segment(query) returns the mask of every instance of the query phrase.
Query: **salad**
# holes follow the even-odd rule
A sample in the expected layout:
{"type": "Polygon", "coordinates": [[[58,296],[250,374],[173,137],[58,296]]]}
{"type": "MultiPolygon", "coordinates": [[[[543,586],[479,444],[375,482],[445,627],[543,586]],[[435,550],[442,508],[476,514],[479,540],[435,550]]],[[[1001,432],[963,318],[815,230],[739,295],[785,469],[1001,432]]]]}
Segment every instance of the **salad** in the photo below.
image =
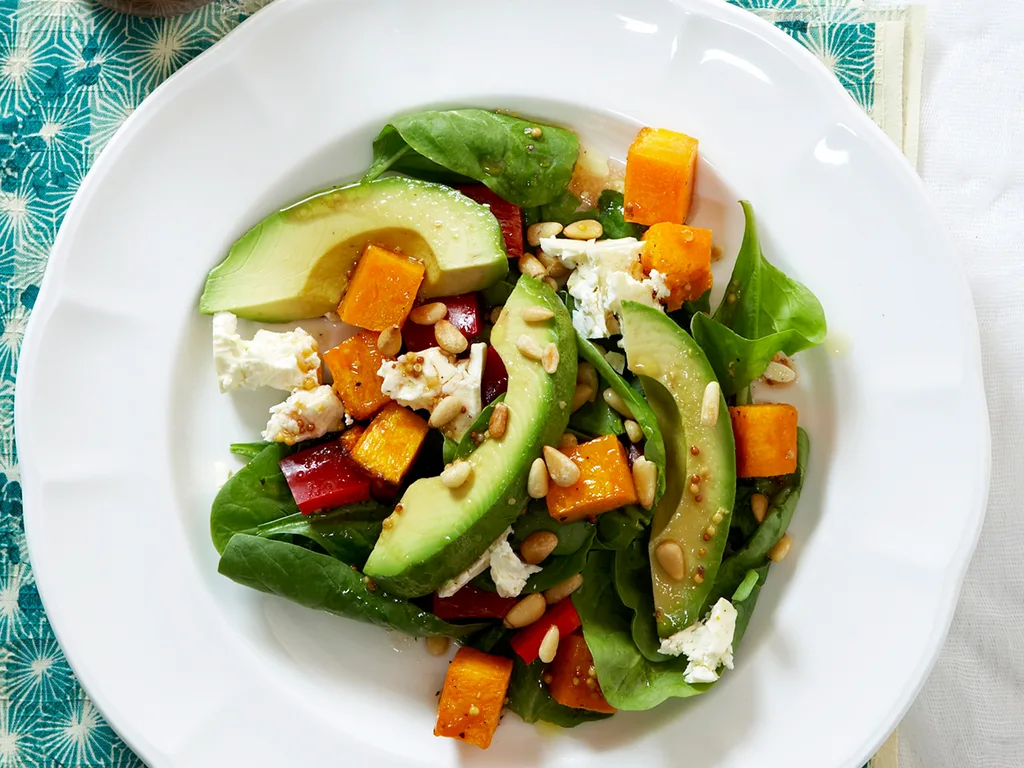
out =
{"type": "Polygon", "coordinates": [[[527,722],[544,721],[566,727],[703,693],[742,658],[739,645],[769,571],[791,548],[788,529],[803,485],[810,445],[794,407],[773,401],[773,388],[792,385],[798,377],[791,356],[825,340],[825,314],[813,294],[764,258],[751,205],[741,201],[747,229],[719,306],[710,301],[717,250],[712,231],[687,224],[697,178],[698,140],[663,128],[642,128],[619,169],[582,148],[573,131],[502,113],[464,108],[394,118],[374,139],[372,164],[360,182],[323,191],[269,216],[239,239],[207,279],[199,310],[213,316],[213,354],[221,392],[269,387],[288,394],[272,408],[261,440],[230,446],[248,462],[225,482],[212,504],[211,531],[222,574],[241,584],[318,609],[422,638],[435,656],[458,644],[441,688],[435,734],[488,748],[505,706],[527,722]],[[325,318],[354,334],[325,349],[302,321],[325,318]],[[260,326],[250,338],[239,330],[238,318],[263,324],[292,323],[290,331],[260,326]]]}

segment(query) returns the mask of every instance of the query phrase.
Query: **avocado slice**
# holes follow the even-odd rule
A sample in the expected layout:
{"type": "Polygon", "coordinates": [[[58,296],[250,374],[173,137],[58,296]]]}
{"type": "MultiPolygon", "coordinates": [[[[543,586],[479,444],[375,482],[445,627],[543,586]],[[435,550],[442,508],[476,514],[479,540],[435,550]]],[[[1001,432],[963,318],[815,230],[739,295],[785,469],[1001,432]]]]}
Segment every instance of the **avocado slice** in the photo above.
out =
{"type": "Polygon", "coordinates": [[[567,427],[576,378],[577,362],[574,331],[568,311],[552,290],[542,282],[525,276],[519,279],[490,335],[491,343],[504,361],[508,374],[508,389],[504,402],[510,410],[506,432],[500,440],[488,438],[466,459],[473,467],[469,480],[458,489],[448,489],[437,476],[418,480],[407,489],[378,540],[363,571],[388,593],[405,597],[425,596],[469,567],[519,515],[529,500],[526,490],[528,471],[544,445],[555,445],[567,427]],[[516,343],[524,335],[534,340],[542,349],[553,341],[557,346],[560,361],[555,374],[547,374],[540,363],[523,356],[516,343]],[[554,318],[540,323],[526,323],[520,314],[524,307],[542,307],[554,311],[554,318]]]}
{"type": "Polygon", "coordinates": [[[629,369],[641,378],[648,400],[657,417],[666,441],[667,465],[667,490],[657,507],[651,527],[650,552],[655,611],[660,636],[666,637],[701,619],[701,609],[711,589],[723,557],[735,495],[736,477],[734,436],[725,400],[720,394],[718,421],[709,426],[701,422],[702,403],[707,385],[717,380],[708,359],[693,338],[660,311],[632,302],[623,302],[621,315],[623,339],[629,369]],[[685,561],[685,576],[676,582],[661,567],[655,554],[658,544],[671,539],[681,544],[685,561]],[[700,477],[697,495],[691,491],[691,482],[695,475],[700,477]]]}
{"type": "Polygon", "coordinates": [[[244,318],[266,322],[284,322],[321,316],[337,308],[348,283],[350,272],[367,244],[371,242],[422,261],[427,271],[419,293],[421,298],[461,294],[482,289],[502,279],[509,270],[501,227],[488,209],[447,186],[401,177],[391,177],[327,190],[269,216],[246,233],[232,247],[226,259],[210,272],[200,302],[200,311],[209,314],[226,310],[244,318]]]}

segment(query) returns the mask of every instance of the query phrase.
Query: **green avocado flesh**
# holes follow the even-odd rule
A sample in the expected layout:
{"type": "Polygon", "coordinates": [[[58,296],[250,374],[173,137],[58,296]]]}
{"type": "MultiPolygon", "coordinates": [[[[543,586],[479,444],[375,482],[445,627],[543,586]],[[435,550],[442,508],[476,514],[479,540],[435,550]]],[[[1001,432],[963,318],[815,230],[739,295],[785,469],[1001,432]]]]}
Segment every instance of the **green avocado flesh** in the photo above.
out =
{"type": "Polygon", "coordinates": [[[567,426],[577,373],[575,338],[568,311],[548,286],[532,278],[520,277],[492,331],[490,341],[504,362],[508,373],[508,389],[504,402],[510,410],[506,432],[500,440],[488,438],[466,459],[473,467],[469,480],[456,490],[445,487],[437,476],[418,480],[407,489],[363,569],[386,592],[403,597],[416,597],[432,593],[445,582],[468,568],[517,517],[528,502],[526,483],[529,469],[545,445],[555,445],[567,426]],[[540,362],[526,358],[515,345],[522,335],[534,339],[542,349],[553,342],[557,345],[560,363],[554,375],[545,372],[540,362]],[[555,316],[546,322],[526,324],[520,310],[533,306],[551,309],[555,316]]]}
{"type": "Polygon", "coordinates": [[[504,278],[508,268],[501,227],[488,209],[447,186],[400,177],[393,177],[328,190],[271,215],[249,231],[233,245],[226,259],[210,272],[200,302],[200,311],[207,314],[228,310],[241,317],[264,322],[284,322],[320,316],[337,309],[352,269],[368,243],[372,243],[422,261],[427,271],[418,295],[423,299],[480,290],[504,278]]]}
{"type": "Polygon", "coordinates": [[[655,610],[659,634],[664,638],[700,619],[700,611],[714,583],[723,556],[734,502],[736,482],[735,448],[731,422],[724,398],[720,395],[718,420],[712,425],[704,425],[700,419],[706,385],[717,380],[709,361],[691,337],[663,313],[633,302],[623,302],[622,321],[623,341],[630,370],[641,377],[647,397],[666,438],[667,466],[667,489],[656,510],[651,529],[650,550],[655,610]],[[673,580],[660,566],[654,551],[661,542],[672,539],[681,545],[685,558],[686,574],[680,581],[673,580]],[[694,475],[700,476],[697,495],[690,488],[694,475]]]}

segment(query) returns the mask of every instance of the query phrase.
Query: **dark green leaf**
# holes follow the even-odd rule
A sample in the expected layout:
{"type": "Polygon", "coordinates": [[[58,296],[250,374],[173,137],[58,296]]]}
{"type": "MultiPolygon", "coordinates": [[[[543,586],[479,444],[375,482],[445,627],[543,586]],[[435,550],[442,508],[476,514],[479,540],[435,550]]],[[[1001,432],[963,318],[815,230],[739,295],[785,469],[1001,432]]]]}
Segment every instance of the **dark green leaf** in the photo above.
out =
{"type": "Polygon", "coordinates": [[[555,198],[545,205],[540,206],[538,214],[538,221],[547,222],[558,222],[564,226],[577,221],[590,218],[596,218],[597,213],[596,209],[579,210],[581,203],[580,199],[566,189],[560,192],[555,198]]]}
{"type": "Polygon", "coordinates": [[[646,227],[638,224],[626,222],[624,218],[624,198],[623,193],[613,190],[607,189],[600,194],[598,205],[598,213],[597,218],[603,226],[603,237],[610,239],[633,237],[638,239],[642,238],[646,227]]]}
{"type": "Polygon", "coordinates": [[[383,520],[391,513],[392,509],[374,502],[363,502],[339,508],[325,514],[307,515],[298,513],[262,524],[253,529],[240,532],[264,537],[299,536],[314,542],[329,554],[347,564],[361,568],[368,557],[381,533],[383,520]]]}
{"type": "Polygon", "coordinates": [[[464,459],[473,453],[479,445],[473,436],[482,436],[487,429],[489,420],[494,408],[499,402],[503,402],[505,395],[502,394],[484,408],[462,437],[457,443],[446,436],[444,441],[443,458],[445,465],[459,459],[464,459]]]}
{"type": "Polygon", "coordinates": [[[684,302],[682,307],[678,310],[666,314],[680,327],[684,330],[690,333],[693,318],[700,312],[710,316],[711,310],[710,300],[711,288],[698,299],[694,301],[684,302]]]}
{"type": "Polygon", "coordinates": [[[625,432],[622,417],[605,402],[603,398],[599,397],[594,401],[586,403],[570,417],[569,427],[576,432],[591,438],[608,434],[620,435],[625,432]]]}
{"type": "Polygon", "coordinates": [[[650,523],[651,515],[638,506],[629,506],[602,514],[597,519],[597,538],[595,544],[595,548],[617,551],[626,547],[645,530],[650,523]]]}
{"type": "Polygon", "coordinates": [[[733,599],[733,605],[737,612],[736,627],[734,634],[733,643],[734,653],[738,650],[741,641],[745,634],[762,587],[765,582],[769,568],[769,564],[765,564],[759,568],[748,572],[748,576],[753,573],[756,578],[748,594],[742,599],[733,599]]]}
{"type": "MultiPolygon", "coordinates": [[[[466,638],[463,644],[485,653],[493,653],[498,647],[507,645],[505,641],[510,631],[504,626],[503,622],[499,620],[482,629],[466,638]]],[[[510,649],[502,647],[503,655],[509,655],[510,649]]]]}
{"type": "Polygon", "coordinates": [[[499,306],[504,306],[512,292],[519,277],[519,270],[510,270],[502,280],[487,287],[481,293],[485,309],[489,310],[499,306]]]}
{"type": "Polygon", "coordinates": [[[232,443],[229,451],[233,454],[251,460],[272,443],[262,441],[261,442],[239,443],[232,443]]]}
{"type": "Polygon", "coordinates": [[[508,690],[508,709],[520,716],[526,722],[531,723],[543,721],[567,728],[575,726],[585,722],[603,719],[612,716],[607,713],[600,713],[582,709],[570,708],[557,703],[551,696],[542,679],[545,665],[539,660],[528,666],[517,656],[513,656],[514,664],[508,690]]]}
{"type": "Polygon", "coordinates": [[[513,524],[513,534],[510,541],[517,550],[527,537],[538,531],[549,531],[558,535],[559,543],[551,554],[555,556],[571,555],[587,545],[595,526],[584,521],[561,523],[553,519],[548,512],[544,500],[531,502],[527,509],[513,524]]]}
{"type": "Polygon", "coordinates": [[[382,130],[374,142],[374,158],[364,180],[370,180],[389,170],[450,184],[454,180],[472,179],[484,184],[504,199],[523,207],[538,206],[549,202],[568,186],[580,147],[576,135],[570,131],[480,109],[462,109],[447,111],[427,111],[397,118],[382,130]],[[540,127],[543,135],[537,137],[531,136],[531,130],[540,127]]]}
{"type": "Polygon", "coordinates": [[[654,613],[653,590],[647,536],[636,537],[626,548],[616,552],[614,564],[614,581],[617,593],[622,603],[633,612],[631,627],[632,638],[638,649],[647,660],[656,663],[663,663],[673,658],[659,653],[660,643],[654,613]]]}
{"type": "Polygon", "coordinates": [[[260,591],[281,596],[306,607],[325,611],[414,636],[442,635],[460,637],[482,629],[482,624],[456,625],[443,621],[407,602],[370,589],[358,571],[334,558],[285,542],[238,533],[231,538],[223,552],[218,569],[220,573],[239,583],[260,591]]]}

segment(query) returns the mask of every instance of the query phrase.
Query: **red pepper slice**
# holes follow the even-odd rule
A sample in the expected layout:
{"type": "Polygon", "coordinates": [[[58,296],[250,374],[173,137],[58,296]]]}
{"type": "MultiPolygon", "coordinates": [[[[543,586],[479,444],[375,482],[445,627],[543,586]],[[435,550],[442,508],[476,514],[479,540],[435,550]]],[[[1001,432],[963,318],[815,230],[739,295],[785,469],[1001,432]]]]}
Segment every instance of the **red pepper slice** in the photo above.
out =
{"type": "Polygon", "coordinates": [[[519,258],[524,254],[523,237],[523,222],[521,209],[517,206],[506,201],[484,185],[457,187],[461,193],[479,203],[487,205],[500,224],[504,236],[508,258],[519,258]]]}
{"type": "Polygon", "coordinates": [[[355,463],[345,455],[344,448],[336,441],[304,450],[282,459],[279,464],[296,503],[303,514],[310,514],[317,511],[368,500],[370,496],[370,480],[355,463]]]}
{"type": "Polygon", "coordinates": [[[481,393],[484,406],[488,404],[507,391],[508,385],[508,376],[506,368],[497,350],[492,346],[488,346],[486,353],[485,364],[481,382],[481,393]]]}
{"type": "Polygon", "coordinates": [[[467,585],[463,587],[450,598],[441,598],[435,593],[433,597],[433,604],[432,613],[442,620],[483,618],[503,619],[510,609],[517,602],[517,598],[504,598],[495,593],[485,591],[467,585]]]}
{"type": "Polygon", "coordinates": [[[566,598],[549,607],[541,619],[517,632],[511,639],[511,646],[527,665],[538,659],[541,642],[552,625],[557,626],[561,637],[565,637],[581,626],[581,621],[570,599],[566,598]]]}
{"type": "MultiPolygon", "coordinates": [[[[442,302],[448,307],[447,319],[470,340],[478,336],[482,328],[480,301],[476,292],[430,300],[442,302]]],[[[407,349],[416,352],[431,347],[438,347],[433,326],[416,324],[410,321],[403,325],[402,333],[407,349]]]]}

